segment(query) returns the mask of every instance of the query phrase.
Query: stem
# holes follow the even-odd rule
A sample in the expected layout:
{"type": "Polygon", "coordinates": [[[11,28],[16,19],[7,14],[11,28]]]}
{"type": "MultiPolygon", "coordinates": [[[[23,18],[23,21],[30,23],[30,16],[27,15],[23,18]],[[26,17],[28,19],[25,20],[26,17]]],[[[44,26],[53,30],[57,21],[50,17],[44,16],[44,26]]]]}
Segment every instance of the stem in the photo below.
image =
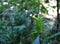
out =
{"type": "Polygon", "coordinates": [[[57,30],[59,27],[59,0],[57,0],[57,30]]]}

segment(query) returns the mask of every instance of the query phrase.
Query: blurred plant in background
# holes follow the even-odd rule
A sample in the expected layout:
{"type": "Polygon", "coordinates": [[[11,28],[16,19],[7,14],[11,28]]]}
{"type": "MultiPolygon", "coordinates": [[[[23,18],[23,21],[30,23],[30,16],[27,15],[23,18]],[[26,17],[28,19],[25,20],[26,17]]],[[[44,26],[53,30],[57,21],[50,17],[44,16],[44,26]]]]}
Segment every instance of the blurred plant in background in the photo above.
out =
{"type": "Polygon", "coordinates": [[[50,31],[50,28],[51,30],[53,26],[55,21],[54,19],[55,19],[57,15],[56,10],[57,12],[56,2],[56,0],[54,5],[54,3],[50,3],[50,2],[54,2],[54,0],[52,1],[48,0],[50,1],[46,0],[0,0],[0,40],[1,44],[32,44],[36,38],[37,37],[38,39],[38,35],[40,37],[39,42],[41,39],[41,42],[39,43],[43,44],[44,40],[45,41],[48,43],[46,40],[46,39],[52,35],[50,31]],[[49,11],[50,10],[52,11],[49,11]]]}

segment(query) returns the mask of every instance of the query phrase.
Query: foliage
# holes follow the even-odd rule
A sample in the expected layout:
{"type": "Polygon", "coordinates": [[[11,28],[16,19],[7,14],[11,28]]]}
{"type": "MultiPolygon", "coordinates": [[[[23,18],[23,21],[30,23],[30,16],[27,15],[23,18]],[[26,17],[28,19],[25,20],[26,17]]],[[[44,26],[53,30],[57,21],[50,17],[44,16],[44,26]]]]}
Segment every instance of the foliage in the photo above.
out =
{"type": "MultiPolygon", "coordinates": [[[[47,10],[42,3],[43,3],[42,0],[0,0],[0,16],[3,16],[1,17],[0,18],[0,40],[1,44],[31,44],[39,34],[40,36],[41,34],[44,30],[45,26],[44,28],[43,17],[42,19],[41,14],[38,13],[47,13],[48,11],[47,10]],[[32,14],[33,15],[34,18],[33,18],[29,15],[32,14]],[[35,18],[34,16],[36,15],[36,16],[35,18]],[[39,15],[39,16],[38,17],[38,15],[39,15]]],[[[41,36],[41,38],[42,38],[42,37],[41,36]]]]}
{"type": "Polygon", "coordinates": [[[38,16],[36,19],[35,29],[39,32],[37,33],[41,33],[42,32],[44,28],[44,24],[42,20],[43,19],[38,16]]]}

